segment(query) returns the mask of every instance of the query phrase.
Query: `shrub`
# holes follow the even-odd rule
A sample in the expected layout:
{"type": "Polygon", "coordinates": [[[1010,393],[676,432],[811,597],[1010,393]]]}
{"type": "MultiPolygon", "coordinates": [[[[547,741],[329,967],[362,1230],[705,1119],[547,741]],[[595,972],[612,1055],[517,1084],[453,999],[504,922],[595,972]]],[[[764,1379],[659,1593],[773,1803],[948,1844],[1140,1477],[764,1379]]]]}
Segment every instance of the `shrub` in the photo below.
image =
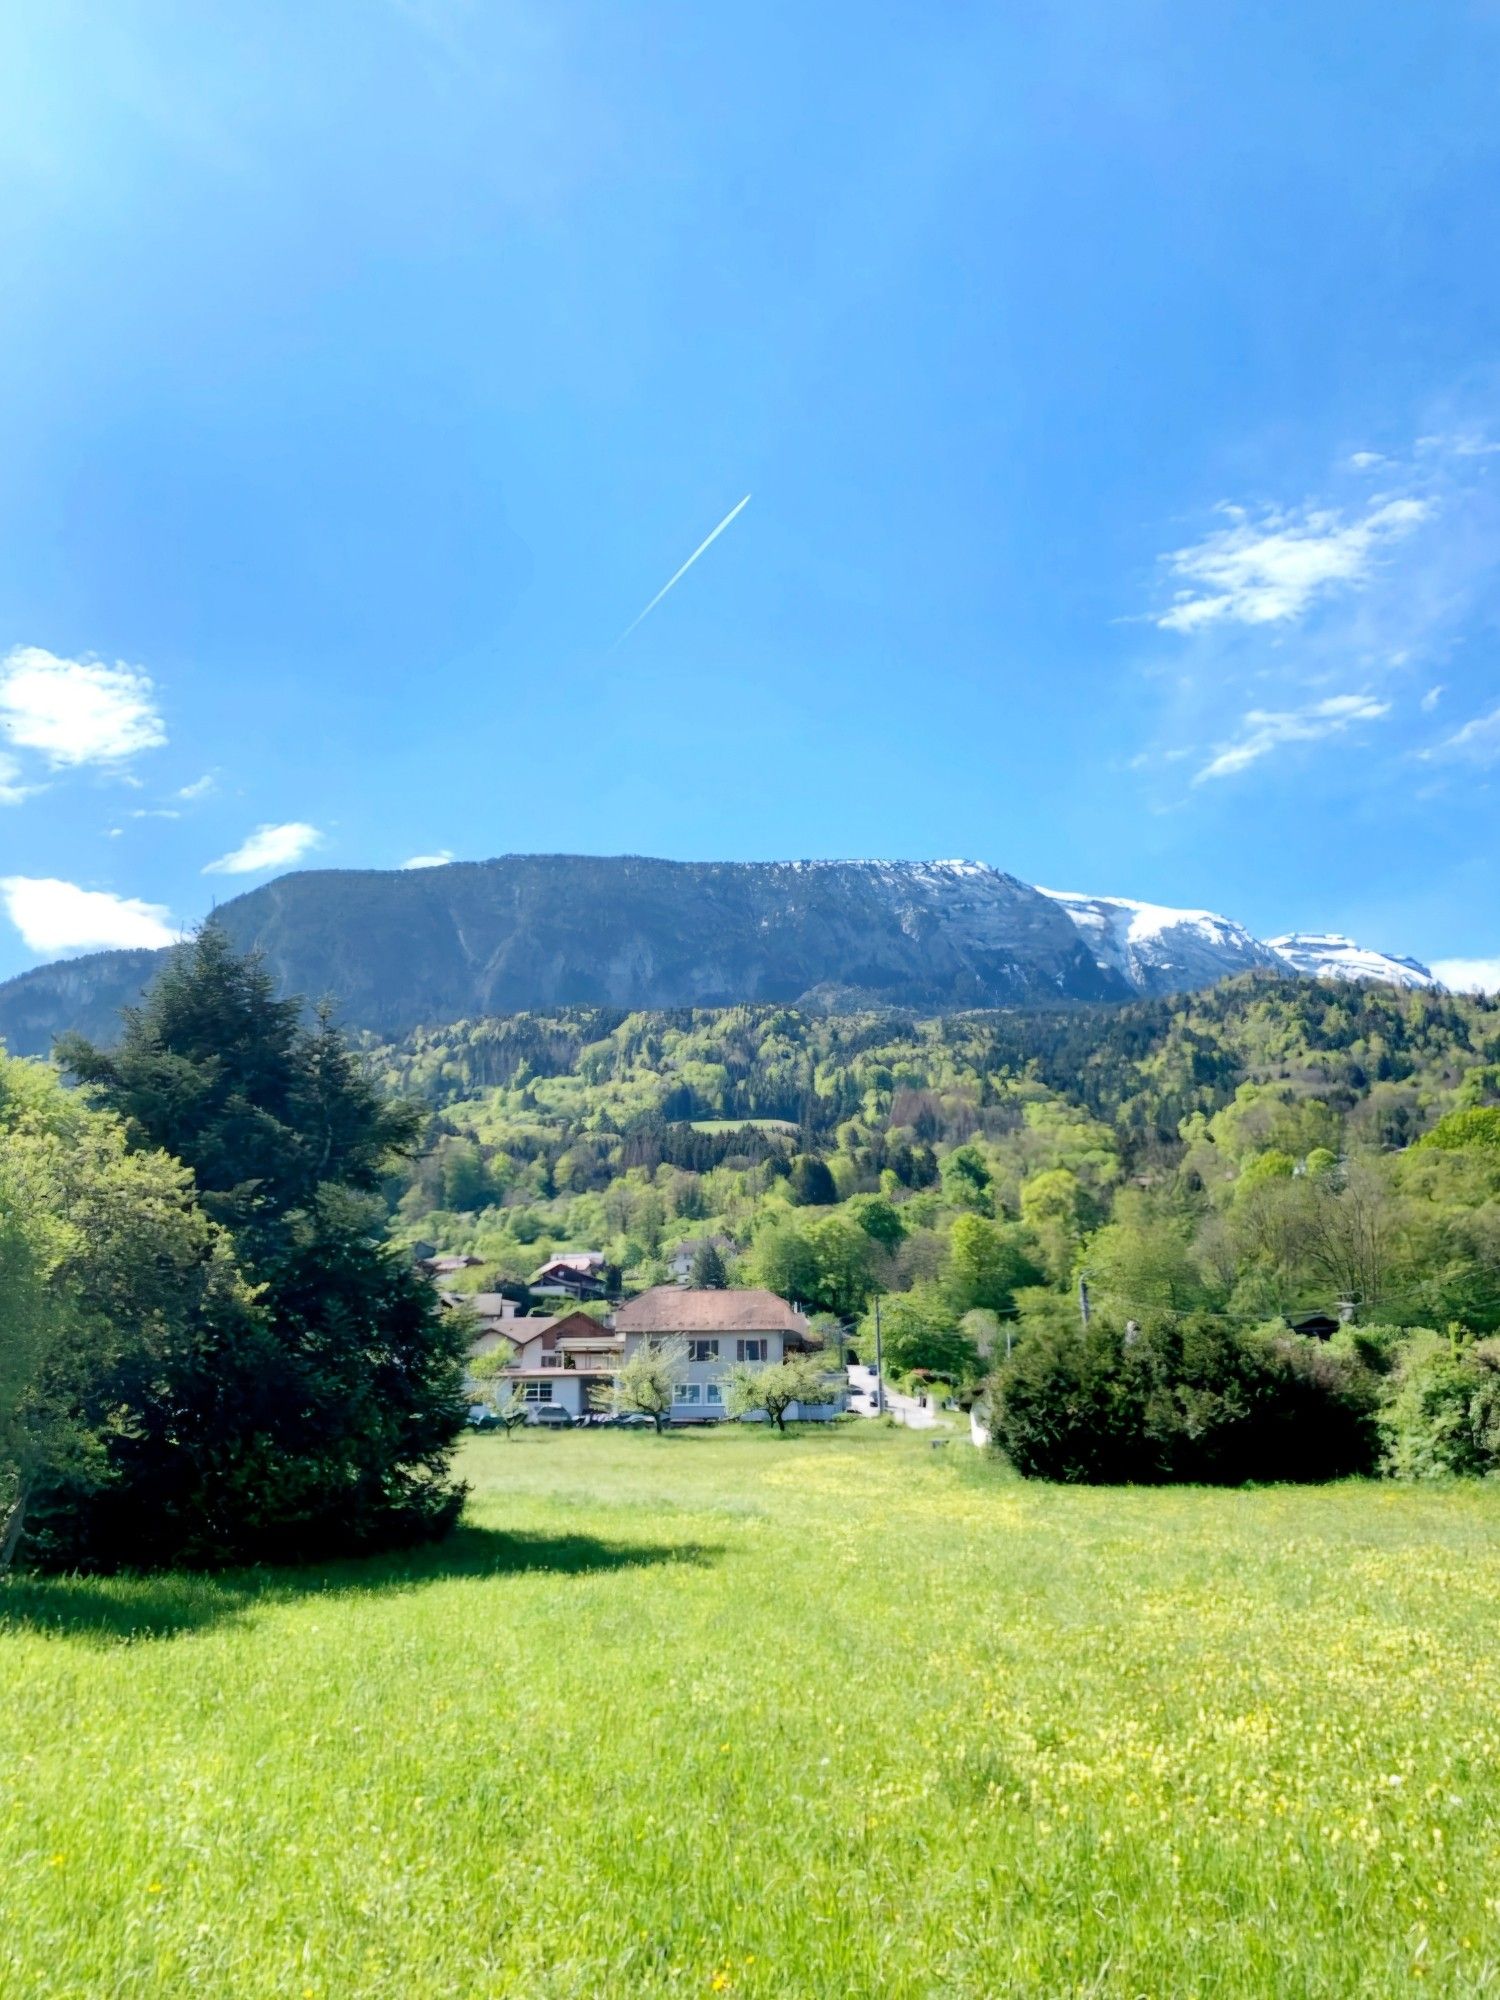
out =
{"type": "Polygon", "coordinates": [[[1414,1334],[1393,1377],[1380,1421],[1385,1448],[1384,1467],[1395,1478],[1419,1479],[1453,1476],[1484,1476],[1500,1472],[1500,1340],[1469,1342],[1454,1334],[1446,1337],[1424,1330],[1414,1334]]]}
{"type": "Polygon", "coordinates": [[[1336,1352],[1279,1329],[1246,1334],[1207,1315],[1164,1316],[1147,1327],[1123,1330],[1099,1318],[1088,1327],[1046,1327],[1024,1341],[994,1376],[991,1399],[995,1442],[1024,1475],[1078,1483],[1313,1481],[1372,1471],[1376,1464],[1378,1380],[1356,1355],[1336,1352]]]}

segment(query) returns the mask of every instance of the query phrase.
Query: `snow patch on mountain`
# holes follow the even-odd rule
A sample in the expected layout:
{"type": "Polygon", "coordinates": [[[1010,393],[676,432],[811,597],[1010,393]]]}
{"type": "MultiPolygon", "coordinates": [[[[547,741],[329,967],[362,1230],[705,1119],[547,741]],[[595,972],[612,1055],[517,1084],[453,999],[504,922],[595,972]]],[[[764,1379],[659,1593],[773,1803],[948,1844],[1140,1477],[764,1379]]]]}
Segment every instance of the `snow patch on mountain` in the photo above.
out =
{"type": "Polygon", "coordinates": [[[1270,947],[1289,968],[1304,976],[1382,983],[1410,989],[1443,990],[1441,982],[1429,968],[1415,959],[1367,949],[1341,934],[1293,932],[1268,940],[1270,947]]]}
{"type": "Polygon", "coordinates": [[[1040,892],[1065,908],[1101,966],[1119,972],[1137,992],[1155,995],[1191,990],[1250,969],[1283,970],[1279,956],[1238,924],[1212,911],[1173,908],[1126,898],[1104,897],[1040,888],[1040,892]]]}
{"type": "Polygon", "coordinates": [[[1418,960],[1368,949],[1339,934],[1291,933],[1262,942],[1243,926],[1212,911],[1178,908],[1117,897],[1039,889],[1066,910],[1101,968],[1117,972],[1138,992],[1154,996],[1193,990],[1251,969],[1442,991],[1442,982],[1418,960]]]}

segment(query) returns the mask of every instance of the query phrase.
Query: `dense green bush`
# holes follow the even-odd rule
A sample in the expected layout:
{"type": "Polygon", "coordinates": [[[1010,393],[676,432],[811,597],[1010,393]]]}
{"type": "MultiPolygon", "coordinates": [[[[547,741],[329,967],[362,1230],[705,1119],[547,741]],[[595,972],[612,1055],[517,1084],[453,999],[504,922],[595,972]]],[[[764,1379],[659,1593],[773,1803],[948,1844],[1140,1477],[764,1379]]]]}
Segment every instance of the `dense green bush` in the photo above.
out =
{"type": "Polygon", "coordinates": [[[1080,1483],[1311,1481],[1371,1472],[1377,1463],[1379,1378],[1353,1351],[1335,1351],[1275,1327],[1247,1333],[1209,1315],[1162,1316],[1143,1327],[1122,1328],[1097,1317],[1089,1327],[1044,1327],[1021,1343],[992,1379],[992,1424],[996,1443],[1024,1475],[1080,1483]]]}
{"type": "Polygon", "coordinates": [[[1471,1341],[1421,1330],[1413,1334],[1391,1380],[1391,1392],[1381,1413],[1385,1469],[1397,1477],[1416,1479],[1449,1476],[1484,1476],[1500,1472],[1500,1340],[1471,1341]]]}

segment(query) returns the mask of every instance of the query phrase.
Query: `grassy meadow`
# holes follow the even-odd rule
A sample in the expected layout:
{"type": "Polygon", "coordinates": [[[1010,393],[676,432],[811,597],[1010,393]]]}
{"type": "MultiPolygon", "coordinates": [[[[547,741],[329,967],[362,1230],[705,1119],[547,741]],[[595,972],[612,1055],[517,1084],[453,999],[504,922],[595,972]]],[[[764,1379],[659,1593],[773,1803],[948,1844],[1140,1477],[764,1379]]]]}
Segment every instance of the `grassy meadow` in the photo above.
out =
{"type": "Polygon", "coordinates": [[[212,1579],[35,1581],[0,1585],[0,1993],[19,1996],[301,1996],[561,1996],[1315,1995],[1500,1992],[1500,1489],[1372,1486],[1250,1492],[1065,1490],[1023,1486],[961,1443],[846,1426],[782,1440],[758,1431],[483,1436],[466,1446],[469,1522],[446,1548],[370,1564],[212,1579]]]}

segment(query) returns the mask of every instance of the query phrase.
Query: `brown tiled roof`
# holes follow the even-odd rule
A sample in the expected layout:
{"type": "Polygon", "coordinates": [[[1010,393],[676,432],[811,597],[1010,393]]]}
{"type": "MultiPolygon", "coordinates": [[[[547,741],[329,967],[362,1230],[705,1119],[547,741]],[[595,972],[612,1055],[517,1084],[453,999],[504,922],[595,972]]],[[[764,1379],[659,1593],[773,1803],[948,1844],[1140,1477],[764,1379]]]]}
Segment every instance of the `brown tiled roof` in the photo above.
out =
{"type": "Polygon", "coordinates": [[[527,1344],[546,1333],[560,1322],[556,1317],[547,1317],[537,1316],[520,1318],[503,1322],[505,1328],[514,1330],[515,1336],[520,1343],[527,1344]]]}
{"type": "Polygon", "coordinates": [[[806,1336],[807,1322],[776,1294],[765,1290],[696,1290],[673,1286],[655,1286],[615,1312],[615,1331],[624,1334],[666,1333],[781,1332],[806,1336]]]}
{"type": "Polygon", "coordinates": [[[607,1336],[607,1331],[590,1315],[574,1308],[561,1314],[547,1317],[539,1316],[496,1322],[497,1326],[509,1332],[522,1344],[528,1344],[539,1336],[557,1331],[557,1338],[584,1336],[607,1336]]]}

